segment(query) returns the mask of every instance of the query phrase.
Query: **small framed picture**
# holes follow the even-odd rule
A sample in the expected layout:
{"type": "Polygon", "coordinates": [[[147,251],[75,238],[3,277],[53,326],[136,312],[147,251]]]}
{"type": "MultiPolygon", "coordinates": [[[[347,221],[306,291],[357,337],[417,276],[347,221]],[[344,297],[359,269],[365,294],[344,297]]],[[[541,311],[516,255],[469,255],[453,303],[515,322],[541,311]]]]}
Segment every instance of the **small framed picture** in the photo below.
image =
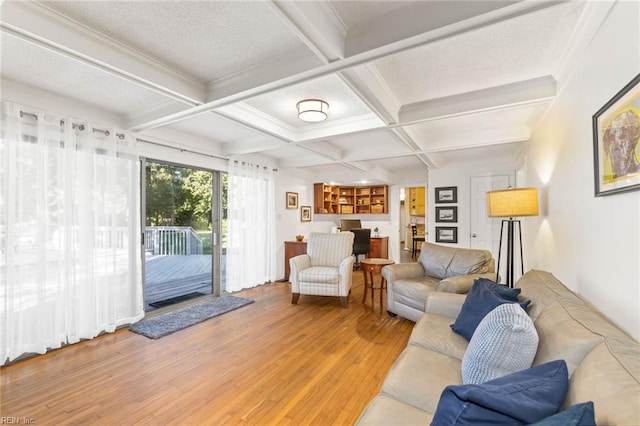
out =
{"type": "Polygon", "coordinates": [[[439,187],[435,189],[435,203],[457,203],[457,187],[439,187]]]}
{"type": "Polygon", "coordinates": [[[292,192],[286,192],[286,208],[289,209],[297,209],[298,207],[298,193],[292,192]]]}
{"type": "Polygon", "coordinates": [[[448,206],[444,207],[436,207],[436,222],[442,222],[457,223],[457,206],[448,206]]]}
{"type": "Polygon", "coordinates": [[[595,196],[602,196],[640,190],[640,73],[602,107],[592,118],[593,130],[595,189],[595,196]]]}
{"type": "Polygon", "coordinates": [[[301,221],[304,222],[310,222],[311,220],[311,206],[301,206],[301,221]]]}
{"type": "Polygon", "coordinates": [[[457,227],[436,227],[436,242],[447,243],[457,243],[458,238],[457,237],[457,227]]]}

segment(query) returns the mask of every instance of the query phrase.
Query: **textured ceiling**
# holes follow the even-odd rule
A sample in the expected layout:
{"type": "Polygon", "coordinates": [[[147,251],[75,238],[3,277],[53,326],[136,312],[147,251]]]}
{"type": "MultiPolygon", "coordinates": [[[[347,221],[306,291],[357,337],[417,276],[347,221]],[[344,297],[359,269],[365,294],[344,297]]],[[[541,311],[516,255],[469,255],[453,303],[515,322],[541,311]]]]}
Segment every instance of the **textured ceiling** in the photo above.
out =
{"type": "Polygon", "coordinates": [[[473,31],[442,41],[376,61],[377,69],[403,104],[418,102],[428,98],[438,98],[529,79],[551,73],[555,68],[583,7],[584,3],[571,3],[550,11],[543,11],[473,31]]]}
{"type": "Polygon", "coordinates": [[[426,180],[428,168],[465,168],[497,163],[514,165],[523,147],[560,87],[572,55],[579,55],[608,9],[589,10],[587,2],[509,1],[285,1],[171,1],[6,1],[1,4],[2,82],[54,92],[79,105],[91,105],[122,117],[129,130],[139,135],[225,157],[259,155],[310,180],[403,182],[416,183],[426,180]],[[328,120],[315,125],[298,121],[295,104],[305,98],[321,98],[330,104],[328,120]]]}
{"type": "Polygon", "coordinates": [[[280,19],[272,13],[266,2],[256,1],[161,1],[62,1],[45,3],[50,7],[87,26],[164,63],[173,68],[204,82],[223,77],[237,70],[265,62],[285,52],[299,48],[302,44],[280,19]]]}

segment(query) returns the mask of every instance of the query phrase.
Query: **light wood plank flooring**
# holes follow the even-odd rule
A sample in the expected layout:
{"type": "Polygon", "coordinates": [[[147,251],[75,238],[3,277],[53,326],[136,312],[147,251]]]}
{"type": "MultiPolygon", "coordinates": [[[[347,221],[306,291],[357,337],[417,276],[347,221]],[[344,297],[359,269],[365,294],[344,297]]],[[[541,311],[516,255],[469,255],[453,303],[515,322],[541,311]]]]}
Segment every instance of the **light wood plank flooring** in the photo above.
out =
{"type": "Polygon", "coordinates": [[[275,283],[237,293],[238,296],[252,298],[256,303],[196,325],[158,340],[152,340],[125,329],[1,368],[0,415],[32,419],[37,425],[86,424],[97,425],[171,424],[192,425],[246,424],[261,425],[345,425],[352,424],[379,389],[389,369],[407,342],[414,323],[398,318],[390,318],[379,305],[362,304],[362,273],[355,270],[353,291],[348,309],[341,308],[339,298],[301,296],[298,306],[290,304],[290,283],[275,283]]]}

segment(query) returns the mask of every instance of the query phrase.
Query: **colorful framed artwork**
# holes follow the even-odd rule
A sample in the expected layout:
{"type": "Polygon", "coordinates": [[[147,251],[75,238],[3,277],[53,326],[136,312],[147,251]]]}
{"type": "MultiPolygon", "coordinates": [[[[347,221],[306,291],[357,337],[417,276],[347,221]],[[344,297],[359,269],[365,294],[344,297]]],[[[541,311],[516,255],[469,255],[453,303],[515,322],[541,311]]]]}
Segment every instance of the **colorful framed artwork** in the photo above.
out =
{"type": "Polygon", "coordinates": [[[457,203],[457,187],[439,187],[435,189],[435,203],[457,203]]]}
{"type": "Polygon", "coordinates": [[[304,222],[310,222],[311,220],[311,206],[301,206],[301,221],[304,222]]]}
{"type": "Polygon", "coordinates": [[[616,194],[640,189],[640,73],[621,90],[597,112],[593,116],[592,120],[593,128],[595,196],[602,196],[616,194]]]}
{"type": "Polygon", "coordinates": [[[457,223],[457,206],[439,206],[441,207],[436,206],[435,210],[436,214],[436,222],[444,222],[457,223]]]}
{"type": "Polygon", "coordinates": [[[457,243],[458,241],[457,231],[457,227],[436,227],[436,242],[445,243],[457,243]]]}
{"type": "Polygon", "coordinates": [[[297,209],[298,207],[298,193],[290,192],[286,192],[286,208],[289,209],[297,209]]]}

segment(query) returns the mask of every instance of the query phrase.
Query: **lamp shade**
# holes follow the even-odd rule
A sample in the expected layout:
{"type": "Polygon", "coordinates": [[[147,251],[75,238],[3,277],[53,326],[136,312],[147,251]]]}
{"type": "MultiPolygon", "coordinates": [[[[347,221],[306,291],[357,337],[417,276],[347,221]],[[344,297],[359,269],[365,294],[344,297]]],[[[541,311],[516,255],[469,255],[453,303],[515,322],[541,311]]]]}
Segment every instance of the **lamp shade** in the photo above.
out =
{"type": "Polygon", "coordinates": [[[538,195],[537,188],[514,188],[504,190],[490,191],[486,193],[487,201],[487,213],[489,217],[507,217],[536,216],[539,214],[538,209],[538,195]]]}
{"type": "Polygon", "coordinates": [[[315,99],[309,99],[298,102],[296,105],[298,112],[298,116],[300,120],[308,122],[319,122],[325,120],[327,117],[327,112],[329,107],[328,103],[321,100],[315,99]]]}

